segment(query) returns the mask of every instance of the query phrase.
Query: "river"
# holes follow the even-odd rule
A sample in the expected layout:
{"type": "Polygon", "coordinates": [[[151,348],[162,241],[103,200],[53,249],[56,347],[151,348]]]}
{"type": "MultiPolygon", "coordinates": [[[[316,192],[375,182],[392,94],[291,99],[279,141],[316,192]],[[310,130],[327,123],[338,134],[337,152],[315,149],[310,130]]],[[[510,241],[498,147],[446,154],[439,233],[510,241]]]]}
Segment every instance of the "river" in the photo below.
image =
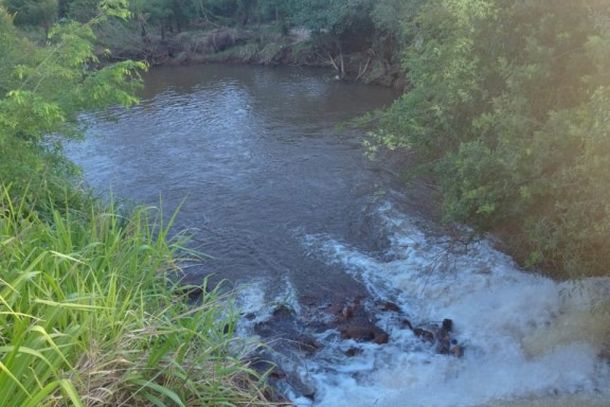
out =
{"type": "MultiPolygon", "coordinates": [[[[67,154],[83,168],[86,181],[101,194],[112,194],[135,202],[163,206],[167,214],[181,205],[176,229],[188,229],[194,248],[211,256],[201,264],[188,266],[188,279],[198,284],[206,275],[215,281],[226,279],[233,285],[244,316],[238,328],[242,337],[258,335],[281,303],[293,311],[290,329],[316,341],[314,353],[287,346],[275,346],[275,356],[284,373],[278,384],[298,406],[493,406],[610,405],[610,366],[600,355],[607,346],[610,321],[604,302],[610,298],[610,280],[604,278],[559,283],[538,275],[521,271],[509,257],[497,251],[488,239],[466,243],[446,233],[429,217],[430,195],[414,189],[404,189],[394,175],[393,160],[369,161],[362,152],[362,133],[344,125],[348,120],[389,104],[397,95],[388,89],[336,82],[324,72],[294,68],[272,68],[213,65],[193,67],[156,68],[146,75],[141,106],[86,117],[87,128],[85,141],[66,146],[67,154]],[[387,345],[342,339],[336,330],[316,323],[316,319],[333,318],[332,312],[323,310],[341,302],[360,301],[373,321],[390,336],[387,345]],[[406,317],[415,326],[430,326],[450,317],[456,327],[452,336],[465,352],[462,358],[441,354],[404,326],[406,317]],[[390,300],[401,312],[378,311],[379,304],[390,300]]],[[[267,339],[281,340],[282,324],[268,326],[276,335],[262,335],[267,339]]]]}

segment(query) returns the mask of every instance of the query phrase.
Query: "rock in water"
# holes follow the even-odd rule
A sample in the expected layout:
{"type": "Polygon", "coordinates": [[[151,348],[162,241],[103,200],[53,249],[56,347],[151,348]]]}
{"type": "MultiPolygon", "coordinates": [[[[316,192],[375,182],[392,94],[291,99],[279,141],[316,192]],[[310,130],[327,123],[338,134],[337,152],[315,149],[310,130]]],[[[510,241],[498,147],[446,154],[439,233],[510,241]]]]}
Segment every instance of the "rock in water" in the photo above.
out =
{"type": "Polygon", "coordinates": [[[362,354],[363,350],[359,348],[353,347],[351,348],[349,348],[345,353],[346,356],[350,357],[354,357],[358,355],[362,354]]]}
{"type": "Polygon", "coordinates": [[[431,332],[421,328],[413,328],[413,333],[419,338],[427,342],[434,342],[434,334],[431,332]]]}
{"type": "Polygon", "coordinates": [[[464,353],[464,348],[458,344],[458,341],[451,336],[454,328],[454,322],[450,319],[444,319],[438,328],[429,330],[418,327],[414,329],[408,320],[404,320],[402,325],[404,325],[413,331],[414,335],[426,342],[432,343],[436,343],[436,352],[440,354],[451,355],[458,357],[462,357],[464,353]]]}
{"type": "Polygon", "coordinates": [[[396,304],[392,302],[388,301],[378,303],[377,306],[381,311],[391,312],[400,313],[402,312],[401,308],[396,304]]]}
{"type": "Polygon", "coordinates": [[[449,333],[453,331],[453,321],[450,319],[444,319],[442,323],[442,325],[441,329],[442,329],[449,333]]]}
{"type": "Polygon", "coordinates": [[[339,328],[342,339],[346,340],[351,339],[364,342],[373,342],[379,344],[386,344],[389,340],[389,335],[383,330],[370,321],[364,320],[355,320],[341,326],[339,328]]]}
{"type": "Polygon", "coordinates": [[[453,328],[453,321],[449,319],[444,319],[441,326],[436,332],[435,337],[437,345],[435,350],[440,354],[449,354],[451,349],[451,332],[453,328]]]}

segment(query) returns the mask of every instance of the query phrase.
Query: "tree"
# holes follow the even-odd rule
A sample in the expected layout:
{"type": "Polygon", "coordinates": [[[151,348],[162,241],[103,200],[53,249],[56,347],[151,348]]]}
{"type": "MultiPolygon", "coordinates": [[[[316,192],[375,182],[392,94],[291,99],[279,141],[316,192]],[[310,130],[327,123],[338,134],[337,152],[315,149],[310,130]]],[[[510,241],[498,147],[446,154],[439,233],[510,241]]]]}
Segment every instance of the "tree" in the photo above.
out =
{"type": "Polygon", "coordinates": [[[85,23],[95,18],[98,13],[99,0],[70,0],[67,5],[67,8],[65,13],[65,17],[75,20],[82,23],[85,23]]]}
{"type": "MultiPolygon", "coordinates": [[[[71,22],[54,26],[50,31],[48,41],[43,45],[38,45],[27,39],[14,27],[11,17],[4,9],[0,8],[0,108],[0,180],[3,184],[12,183],[15,189],[30,187],[30,191],[36,191],[41,183],[48,184],[61,179],[70,173],[72,167],[61,153],[61,140],[67,137],[78,137],[81,131],[77,118],[80,112],[102,109],[110,105],[129,105],[136,102],[133,92],[140,83],[138,72],[146,67],[141,63],[127,61],[99,68],[95,68],[97,60],[93,51],[94,36],[92,26],[104,17],[99,17],[90,24],[71,22]]],[[[106,1],[102,3],[106,14],[126,15],[120,3],[106,1]]]]}
{"type": "Polygon", "coordinates": [[[382,120],[382,130],[376,133],[376,142],[394,149],[415,149],[438,177],[443,193],[446,220],[470,223],[482,231],[503,230],[513,241],[513,248],[528,265],[542,266],[559,274],[604,274],[610,261],[610,195],[610,162],[607,157],[610,149],[610,97],[610,7],[596,0],[542,2],[534,0],[428,0],[410,28],[413,41],[404,60],[413,88],[390,109],[382,120]]]}
{"type": "Polygon", "coordinates": [[[375,2],[371,11],[371,17],[375,30],[373,48],[377,54],[384,60],[390,63],[399,63],[403,52],[408,44],[412,42],[412,34],[407,29],[426,0],[413,0],[409,1],[399,0],[379,0],[375,2]]]}
{"type": "Polygon", "coordinates": [[[344,53],[368,48],[374,33],[374,26],[370,16],[373,5],[373,0],[303,0],[305,1],[291,3],[291,24],[305,26],[313,31],[317,41],[328,53],[329,61],[337,71],[340,78],[346,75],[344,60],[344,53]]]}
{"type": "Polygon", "coordinates": [[[47,33],[52,25],[56,20],[58,15],[58,4],[57,0],[5,0],[5,4],[6,8],[10,14],[14,15],[14,23],[21,26],[40,26],[44,28],[47,33]]]}

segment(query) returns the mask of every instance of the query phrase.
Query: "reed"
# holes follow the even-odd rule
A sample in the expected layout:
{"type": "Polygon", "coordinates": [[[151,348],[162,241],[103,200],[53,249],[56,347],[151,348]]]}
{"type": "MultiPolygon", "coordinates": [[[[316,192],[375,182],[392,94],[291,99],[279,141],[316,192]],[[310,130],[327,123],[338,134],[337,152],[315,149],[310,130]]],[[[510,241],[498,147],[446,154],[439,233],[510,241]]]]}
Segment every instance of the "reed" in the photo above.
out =
{"type": "Polygon", "coordinates": [[[196,306],[176,294],[175,277],[180,270],[176,259],[181,247],[181,239],[168,236],[172,221],[164,225],[162,213],[152,208],[137,208],[124,217],[112,203],[104,206],[91,199],[79,209],[58,208],[49,202],[43,215],[30,204],[14,199],[8,187],[0,188],[0,406],[220,406],[265,404],[254,375],[232,351],[232,328],[234,320],[226,311],[226,299],[216,290],[203,290],[204,296],[196,306]]]}

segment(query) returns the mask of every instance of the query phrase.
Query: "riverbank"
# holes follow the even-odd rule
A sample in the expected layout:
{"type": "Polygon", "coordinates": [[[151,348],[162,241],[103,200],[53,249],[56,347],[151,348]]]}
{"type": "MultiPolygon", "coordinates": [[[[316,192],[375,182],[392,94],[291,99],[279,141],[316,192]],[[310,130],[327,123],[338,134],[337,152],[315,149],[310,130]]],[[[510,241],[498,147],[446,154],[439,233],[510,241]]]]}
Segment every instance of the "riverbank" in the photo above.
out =
{"type": "Polygon", "coordinates": [[[243,27],[213,26],[202,26],[179,32],[168,32],[158,33],[150,29],[143,35],[134,22],[110,21],[98,28],[98,54],[104,60],[114,61],[127,60],[144,60],[153,66],[175,66],[214,63],[246,64],[272,66],[284,65],[323,68],[333,72],[337,79],[352,81],[404,90],[407,84],[405,74],[399,64],[389,62],[370,49],[333,55],[312,37],[311,31],[305,28],[294,28],[283,34],[275,25],[255,25],[243,27]]]}

